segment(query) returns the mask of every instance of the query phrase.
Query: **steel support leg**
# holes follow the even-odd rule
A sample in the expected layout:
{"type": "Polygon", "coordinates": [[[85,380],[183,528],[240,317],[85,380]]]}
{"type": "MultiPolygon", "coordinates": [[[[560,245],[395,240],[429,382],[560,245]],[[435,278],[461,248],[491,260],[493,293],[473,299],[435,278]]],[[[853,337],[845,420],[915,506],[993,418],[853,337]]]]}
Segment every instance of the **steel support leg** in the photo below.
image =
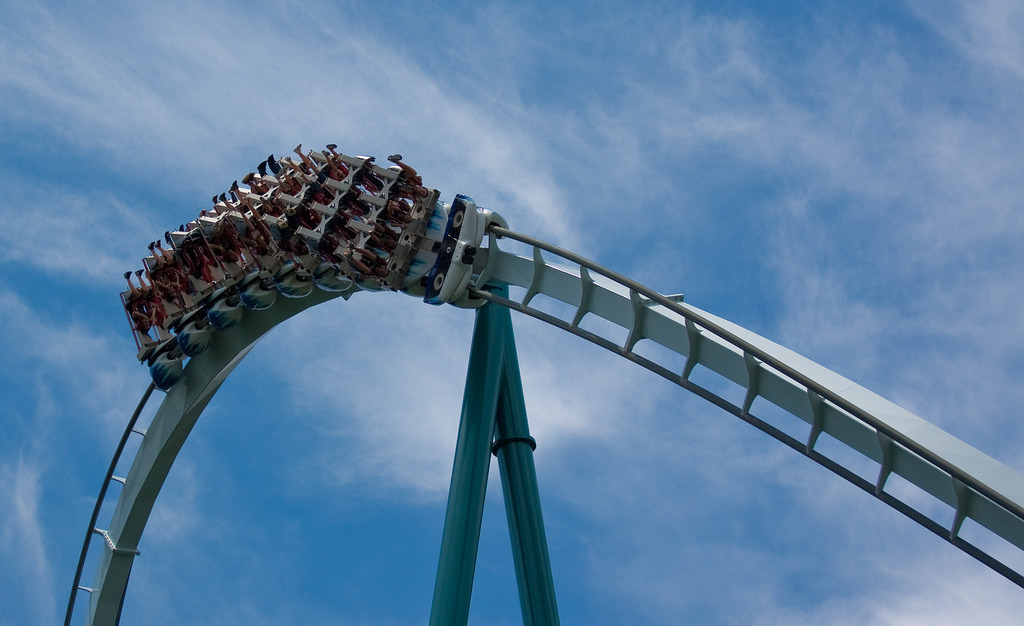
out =
{"type": "Polygon", "coordinates": [[[534,443],[529,434],[510,315],[507,309],[489,303],[477,311],[466,385],[430,621],[434,625],[467,624],[492,445],[499,459],[524,624],[556,624],[558,619],[532,455],[534,443]],[[500,437],[494,443],[495,430],[500,437]]]}
{"type": "Polygon", "coordinates": [[[467,624],[480,532],[499,392],[500,377],[493,373],[501,371],[503,346],[499,335],[489,331],[488,314],[483,310],[492,307],[486,306],[478,312],[474,332],[452,475],[431,613],[430,625],[439,626],[467,624]]]}
{"type": "Polygon", "coordinates": [[[497,439],[492,448],[498,457],[522,614],[526,626],[559,624],[559,620],[533,457],[535,443],[529,432],[518,363],[515,350],[509,311],[503,308],[497,313],[505,318],[507,345],[513,348],[505,351],[504,378],[499,399],[497,417],[497,439]]]}

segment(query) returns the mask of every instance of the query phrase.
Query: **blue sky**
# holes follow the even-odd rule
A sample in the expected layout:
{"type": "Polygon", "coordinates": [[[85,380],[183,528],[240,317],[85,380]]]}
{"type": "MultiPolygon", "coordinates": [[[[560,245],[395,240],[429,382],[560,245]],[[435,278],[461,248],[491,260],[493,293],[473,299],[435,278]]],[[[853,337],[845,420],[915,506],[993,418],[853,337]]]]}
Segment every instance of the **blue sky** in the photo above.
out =
{"type": "MultiPolygon", "coordinates": [[[[120,431],[147,383],[117,298],[124,271],[139,267],[146,243],[205,208],[207,201],[271,153],[335,142],[349,154],[401,154],[446,198],[462,192],[503,214],[513,228],[560,244],[665,293],[685,293],[689,302],[767,336],[878,392],[1015,468],[1024,469],[1022,364],[1024,292],[1024,7],[1008,0],[868,2],[749,2],[613,3],[326,3],[93,4],[0,2],[0,154],[2,172],[0,403],[0,624],[54,623],[61,617],[89,512],[120,431]]],[[[515,319],[560,612],[565,623],[896,624],[1013,623],[1024,611],[1022,591],[903,517],[763,435],[643,370],[530,319],[515,319]]],[[[141,543],[125,607],[124,623],[422,624],[429,612],[473,314],[395,294],[364,294],[310,310],[271,333],[238,368],[204,414],[174,466],[141,543]]],[[[492,474],[471,618],[473,623],[520,623],[499,484],[492,474]]]]}

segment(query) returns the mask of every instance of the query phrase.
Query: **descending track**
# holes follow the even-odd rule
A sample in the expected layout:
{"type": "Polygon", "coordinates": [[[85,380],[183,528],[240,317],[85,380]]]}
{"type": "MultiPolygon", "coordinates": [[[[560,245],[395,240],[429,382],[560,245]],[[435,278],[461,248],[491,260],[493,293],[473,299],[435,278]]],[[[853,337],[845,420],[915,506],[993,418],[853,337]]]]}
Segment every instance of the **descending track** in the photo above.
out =
{"type": "Polygon", "coordinates": [[[673,382],[751,424],[885,502],[1024,588],[1024,575],[958,536],[967,518],[1024,551],[1024,476],[917,416],[829,370],[742,327],[683,303],[681,297],[666,297],[568,251],[500,227],[492,227],[487,270],[477,284],[494,281],[526,289],[520,302],[495,296],[482,287],[470,290],[473,295],[531,316],[593,342],[673,382]],[[949,527],[943,526],[918,509],[884,489],[892,473],[902,477],[949,507],[949,527]],[[864,479],[852,469],[814,450],[823,432],[878,465],[874,483],[864,479]],[[806,439],[797,440],[749,412],[758,396],[808,424],[806,439]],[[698,365],[746,389],[742,405],[736,405],[689,379],[698,365]],[[634,352],[634,347],[646,338],[686,358],[681,373],[634,352]],[[628,333],[623,344],[579,327],[587,314],[608,320],[628,333]],[[573,319],[567,321],[530,305],[541,294],[574,307],[573,319]],[[531,257],[509,254],[496,248],[497,237],[513,239],[533,247],[531,257]],[[544,259],[544,251],[576,266],[554,265],[544,259]]]}
{"type": "MultiPolygon", "coordinates": [[[[472,281],[465,287],[469,301],[488,301],[539,319],[599,345],[671,381],[749,423],[873,495],[1024,588],[1024,575],[960,537],[961,526],[967,519],[1024,551],[1024,476],[912,414],[831,371],[752,332],[683,302],[681,297],[664,296],[574,254],[492,223],[472,265],[472,281]],[[885,488],[894,473],[948,506],[950,524],[944,526],[885,488]],[[816,451],[816,443],[823,432],[878,465],[875,481],[865,480],[851,468],[816,451]],[[750,413],[757,397],[808,423],[806,437],[797,440],[750,413]],[[745,388],[743,403],[736,405],[690,379],[697,366],[745,388]],[[681,372],[633,351],[643,340],[653,341],[686,360],[681,372]],[[626,333],[624,342],[580,327],[586,315],[605,319],[626,333]],[[568,320],[541,310],[537,304],[546,297],[566,304],[572,315],[568,320]],[[514,301],[491,293],[488,285],[510,285],[526,292],[514,301]],[[499,249],[501,239],[516,240],[531,250],[524,256],[499,249]]],[[[214,333],[208,350],[191,358],[179,383],[172,386],[145,432],[130,423],[125,437],[134,432],[144,437],[126,478],[112,478],[116,456],[97,505],[98,510],[111,479],[124,483],[107,529],[95,528],[95,515],[88,533],[102,536],[105,546],[91,587],[80,586],[77,575],[67,613],[70,622],[78,588],[90,592],[88,624],[116,624],[141,536],[156,498],[176,456],[204,408],[233,369],[267,331],[301,311],[341,295],[346,299],[360,289],[353,284],[347,291],[327,293],[316,289],[307,297],[279,299],[270,309],[247,311],[238,326],[214,333]]]]}

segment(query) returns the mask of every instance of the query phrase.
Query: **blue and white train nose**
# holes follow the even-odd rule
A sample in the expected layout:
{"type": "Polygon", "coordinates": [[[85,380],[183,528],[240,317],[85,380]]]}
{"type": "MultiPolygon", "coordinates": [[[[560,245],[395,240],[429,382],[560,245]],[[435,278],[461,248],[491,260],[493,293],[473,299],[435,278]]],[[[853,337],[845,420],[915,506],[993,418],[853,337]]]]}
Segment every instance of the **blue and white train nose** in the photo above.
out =
{"type": "Polygon", "coordinates": [[[172,359],[165,353],[154,358],[149,368],[152,379],[157,388],[163,391],[166,391],[175,385],[183,376],[183,367],[181,359],[172,359]]]}
{"type": "Polygon", "coordinates": [[[439,247],[436,261],[424,278],[424,301],[431,304],[456,303],[464,299],[472,274],[475,257],[485,235],[487,226],[492,223],[505,225],[504,219],[490,210],[478,208],[472,198],[464,195],[457,195],[449,212],[444,234],[439,247]]]}

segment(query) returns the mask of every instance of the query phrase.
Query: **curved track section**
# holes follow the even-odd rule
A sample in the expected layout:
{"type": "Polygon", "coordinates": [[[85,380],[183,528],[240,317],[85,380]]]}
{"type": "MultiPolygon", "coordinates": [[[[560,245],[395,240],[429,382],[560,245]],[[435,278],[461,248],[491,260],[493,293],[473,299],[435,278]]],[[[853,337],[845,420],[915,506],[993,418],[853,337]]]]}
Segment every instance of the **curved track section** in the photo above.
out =
{"type": "MultiPolygon", "coordinates": [[[[750,331],[682,302],[682,297],[666,297],[565,250],[490,223],[485,243],[471,261],[472,279],[460,299],[462,306],[474,306],[489,301],[537,318],[608,349],[664,377],[756,427],[875,496],[1024,588],[1024,576],[959,536],[966,518],[1024,551],[1024,476],[914,415],[833,372],[750,331]],[[943,526],[885,489],[891,474],[900,476],[949,507],[951,523],[943,526]],[[814,449],[822,432],[877,464],[877,478],[872,482],[814,449]],[[749,412],[758,396],[808,424],[807,437],[799,441],[749,412]],[[689,379],[698,366],[746,389],[743,403],[737,405],[689,379]],[[636,353],[633,348],[642,340],[653,341],[686,360],[681,372],[636,353]],[[579,326],[587,315],[597,316],[626,331],[622,343],[579,326]],[[538,296],[555,299],[573,310],[572,319],[562,319],[532,305],[538,296]],[[490,292],[487,285],[510,285],[526,290],[522,298],[514,302],[490,292]],[[527,244],[531,252],[524,256],[500,250],[498,240],[504,238],[527,244]],[[559,258],[560,264],[551,264],[544,255],[559,258]]],[[[236,365],[271,328],[306,309],[339,296],[347,298],[360,289],[355,285],[343,292],[314,291],[302,298],[280,298],[271,308],[246,312],[236,327],[212,333],[209,348],[190,359],[179,382],[171,387],[146,431],[131,429],[144,437],[126,477],[116,505],[108,529],[99,529],[93,520],[89,533],[102,536],[105,544],[92,587],[78,587],[91,593],[87,624],[116,624],[139,542],[157,496],[176,457],[202,411],[236,365]]],[[[68,609],[68,621],[74,608],[74,591],[68,609]]]]}
{"type": "Polygon", "coordinates": [[[146,431],[121,491],[108,528],[93,531],[105,538],[106,548],[102,553],[90,596],[88,624],[117,624],[134,557],[139,554],[138,544],[158,494],[177,455],[200,415],[228,375],[264,335],[276,325],[308,308],[339,296],[348,297],[353,292],[331,293],[318,290],[302,299],[281,299],[274,307],[260,311],[248,311],[239,325],[227,332],[214,333],[208,350],[190,360],[181,381],[169,390],[146,431]]]}
{"type": "Polygon", "coordinates": [[[1024,575],[959,536],[964,520],[969,519],[1024,551],[1024,476],[906,410],[802,356],[737,325],[683,303],[681,296],[666,297],[564,249],[499,227],[491,227],[486,269],[471,290],[471,294],[539,319],[603,347],[658,374],[748,422],[883,501],[1024,588],[1024,575]],[[949,507],[949,526],[943,526],[918,509],[885,490],[892,473],[902,477],[949,507]],[[878,465],[874,483],[814,449],[823,432],[878,465]],[[806,440],[798,440],[749,413],[758,396],[808,424],[806,440]],[[746,389],[742,405],[736,405],[689,379],[698,365],[746,389]],[[634,353],[635,345],[646,338],[686,358],[681,372],[634,353]],[[585,315],[595,315],[627,331],[623,344],[579,327],[585,315]],[[576,309],[572,319],[567,321],[530,305],[538,295],[550,297],[576,309]],[[490,294],[484,286],[489,280],[525,288],[523,298],[517,302],[490,294]],[[533,254],[524,257],[499,250],[497,238],[506,237],[531,246],[533,254]],[[548,263],[543,253],[557,257],[569,267],[548,263]]]}

